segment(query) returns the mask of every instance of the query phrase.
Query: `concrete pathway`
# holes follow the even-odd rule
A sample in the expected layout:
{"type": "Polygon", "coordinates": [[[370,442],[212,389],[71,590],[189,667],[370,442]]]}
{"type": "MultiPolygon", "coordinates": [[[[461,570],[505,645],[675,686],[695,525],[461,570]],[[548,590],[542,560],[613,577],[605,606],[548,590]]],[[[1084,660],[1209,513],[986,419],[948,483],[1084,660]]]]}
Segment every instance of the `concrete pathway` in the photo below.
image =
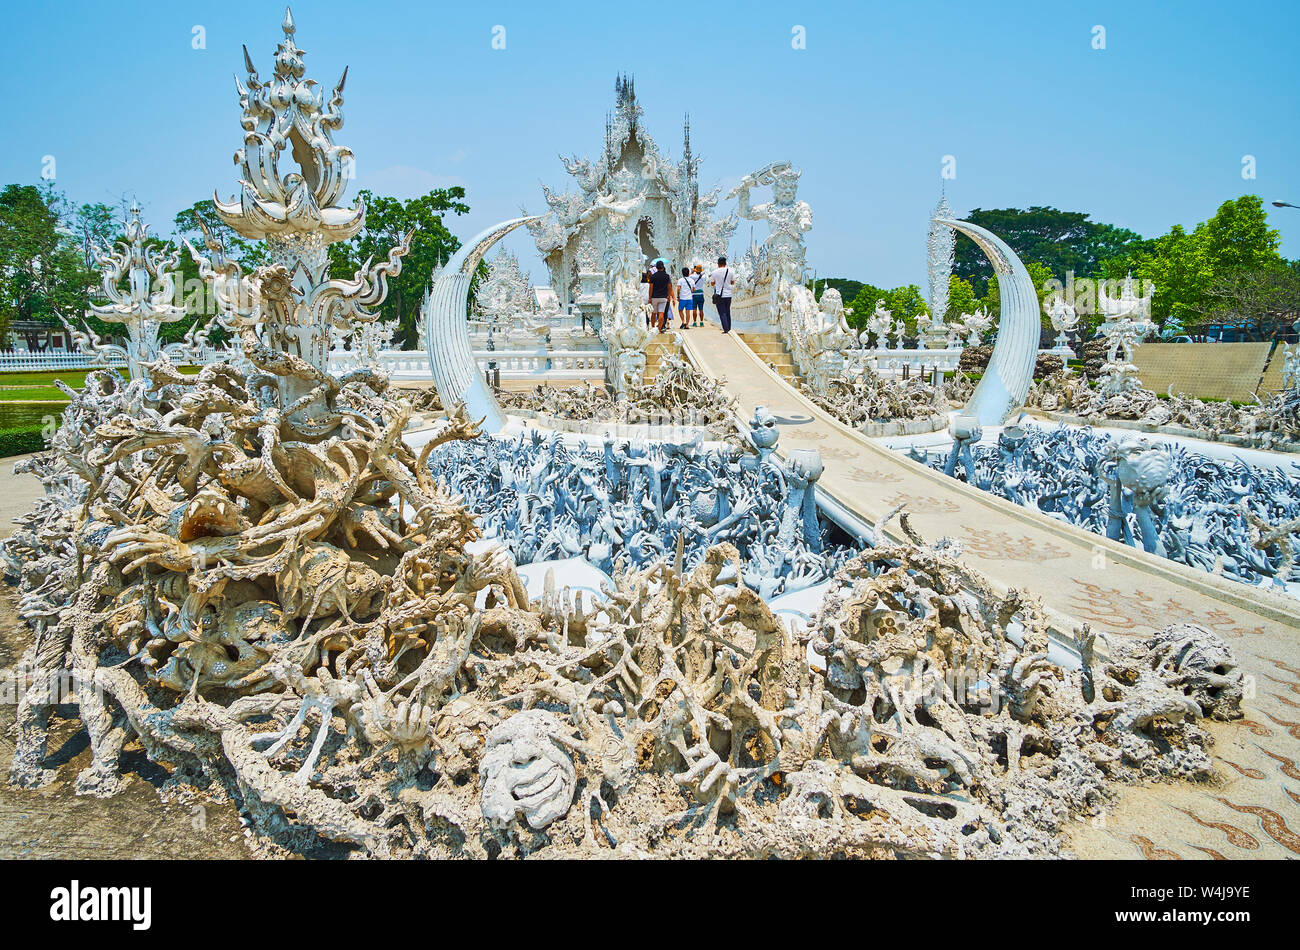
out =
{"type": "MultiPolygon", "coordinates": [[[[1098,857],[1300,857],[1300,607],[1294,600],[1177,565],[1022,508],[937,473],[842,425],[785,383],[733,335],[708,327],[684,332],[687,352],[702,370],[725,381],[747,418],[761,404],[777,417],[781,435],[778,452],[807,448],[820,450],[826,467],[819,486],[853,513],[874,525],[893,507],[905,502],[913,525],[926,539],[951,538],[963,544],[962,561],[987,576],[997,590],[1026,589],[1042,599],[1056,631],[1067,638],[1085,622],[1111,637],[1143,636],[1177,621],[1199,623],[1225,636],[1254,685],[1245,721],[1213,728],[1222,786],[1183,785],[1134,790],[1105,822],[1080,826],[1073,838],[1077,852],[1098,857]]],[[[895,523],[886,534],[899,537],[895,523]]]]}

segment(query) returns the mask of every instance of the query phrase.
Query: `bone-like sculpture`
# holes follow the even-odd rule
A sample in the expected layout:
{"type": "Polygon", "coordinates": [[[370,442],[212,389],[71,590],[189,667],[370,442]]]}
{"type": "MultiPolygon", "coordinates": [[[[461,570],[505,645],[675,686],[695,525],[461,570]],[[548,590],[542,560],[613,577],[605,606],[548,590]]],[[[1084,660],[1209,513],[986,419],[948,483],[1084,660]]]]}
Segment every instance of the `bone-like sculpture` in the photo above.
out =
{"type": "Polygon", "coordinates": [[[812,624],[793,635],[763,600],[772,562],[795,560],[781,578],[808,578],[837,552],[816,549],[809,497],[821,465],[814,453],[775,458],[776,419],[758,412],[745,442],[755,452],[698,456],[699,445],[604,447],[597,473],[548,444],[502,476],[531,497],[551,484],[575,497],[570,460],[583,491],[679,521],[670,538],[703,528],[710,539],[687,568],[684,541],[661,553],[643,527],[624,546],[649,555],[624,563],[591,611],[551,591],[534,605],[504,546],[482,543],[474,514],[440,485],[428,461],[470,442],[476,427],[453,414],[418,455],[400,441],[410,410],[371,369],[334,377],[315,361],[333,318],[382,300],[383,274],[396,257],[341,287],[313,268],[322,229],[359,228],[362,214],[319,200],[337,185],[327,164],[300,180],[268,174],[288,139],[302,155],[325,150],[320,131],[337,126],[342,83],[322,116],[286,19],[273,90],[250,74],[245,111],[257,152],[238,212],[270,238],[276,261],[245,275],[214,248],[199,263],[241,340],[245,367],[222,361],[186,377],[159,360],[137,381],[97,371],[71,400],[51,453],[30,463],[48,492],[3,546],[6,571],[21,583],[20,615],[32,626],[32,644],[4,684],[21,687],[10,781],[30,787],[51,779],[45,752],[53,706],[71,704],[88,732],[92,763],[76,778],[78,792],[109,796],[122,788],[121,751],[133,741],[179,785],[240,803],[257,853],[479,858],[528,854],[723,857],[1052,855],[1068,819],[1104,810],[1115,783],[1159,776],[1209,776],[1208,737],[1197,719],[1238,717],[1241,679],[1230,651],[1210,631],[1178,626],[1148,640],[1117,642],[1098,660],[1091,631],[1078,631],[1079,669],[1052,663],[1042,606],[1024,591],[999,596],[942,543],[927,545],[901,516],[909,542],[865,550],[835,568],[812,624]],[[273,121],[263,109],[298,110],[273,121]]]}

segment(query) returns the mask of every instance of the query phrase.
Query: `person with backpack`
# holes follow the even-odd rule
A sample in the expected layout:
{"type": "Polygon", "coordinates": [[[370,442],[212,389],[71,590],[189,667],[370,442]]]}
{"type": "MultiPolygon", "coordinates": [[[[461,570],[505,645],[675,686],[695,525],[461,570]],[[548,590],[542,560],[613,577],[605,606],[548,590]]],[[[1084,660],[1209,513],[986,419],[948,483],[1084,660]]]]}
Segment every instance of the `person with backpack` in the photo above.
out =
{"type": "Polygon", "coordinates": [[[729,273],[726,256],[718,257],[718,266],[709,278],[709,283],[714,289],[712,301],[718,313],[723,334],[729,333],[731,328],[731,302],[734,285],[734,276],[729,273]]]}
{"type": "Polygon", "coordinates": [[[690,322],[694,309],[693,287],[691,281],[691,272],[689,268],[683,267],[677,289],[678,307],[681,323],[679,329],[690,329],[690,322]]]}
{"type": "Polygon", "coordinates": [[[650,296],[650,301],[657,319],[659,333],[665,332],[669,303],[673,293],[673,281],[662,260],[657,260],[654,267],[649,276],[650,296]]]}
{"type": "Polygon", "coordinates": [[[698,327],[703,327],[705,296],[703,288],[705,278],[702,264],[696,263],[689,278],[691,287],[693,326],[698,327]]]}

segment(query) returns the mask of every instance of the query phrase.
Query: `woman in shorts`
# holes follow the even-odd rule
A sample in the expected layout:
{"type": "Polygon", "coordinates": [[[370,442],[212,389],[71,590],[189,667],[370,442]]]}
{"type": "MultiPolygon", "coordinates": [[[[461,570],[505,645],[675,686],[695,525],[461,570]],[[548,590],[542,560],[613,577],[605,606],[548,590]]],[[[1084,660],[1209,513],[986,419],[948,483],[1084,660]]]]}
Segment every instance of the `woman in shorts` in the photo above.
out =
{"type": "Polygon", "coordinates": [[[690,278],[692,289],[691,297],[693,308],[694,326],[703,328],[704,308],[705,299],[704,284],[705,278],[703,265],[698,263],[694,265],[690,278]]]}
{"type": "Polygon", "coordinates": [[[681,271],[681,278],[678,282],[677,294],[679,314],[681,321],[679,329],[686,329],[690,327],[690,323],[694,308],[693,289],[691,281],[691,273],[689,268],[683,267],[681,271]]]}
{"type": "Polygon", "coordinates": [[[673,293],[673,281],[662,260],[657,260],[649,278],[650,292],[650,300],[658,327],[660,333],[665,333],[668,308],[669,302],[673,293]]]}

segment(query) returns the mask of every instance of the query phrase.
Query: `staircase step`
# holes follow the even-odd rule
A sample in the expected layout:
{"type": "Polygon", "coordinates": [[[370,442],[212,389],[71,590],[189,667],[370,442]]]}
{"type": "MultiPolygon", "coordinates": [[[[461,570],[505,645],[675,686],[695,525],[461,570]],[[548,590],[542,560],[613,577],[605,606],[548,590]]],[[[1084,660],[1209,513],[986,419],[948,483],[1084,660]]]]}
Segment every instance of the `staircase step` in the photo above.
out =
{"type": "Polygon", "coordinates": [[[793,381],[800,378],[792,359],[780,334],[772,333],[743,333],[739,336],[756,356],[780,375],[784,380],[793,381]]]}

